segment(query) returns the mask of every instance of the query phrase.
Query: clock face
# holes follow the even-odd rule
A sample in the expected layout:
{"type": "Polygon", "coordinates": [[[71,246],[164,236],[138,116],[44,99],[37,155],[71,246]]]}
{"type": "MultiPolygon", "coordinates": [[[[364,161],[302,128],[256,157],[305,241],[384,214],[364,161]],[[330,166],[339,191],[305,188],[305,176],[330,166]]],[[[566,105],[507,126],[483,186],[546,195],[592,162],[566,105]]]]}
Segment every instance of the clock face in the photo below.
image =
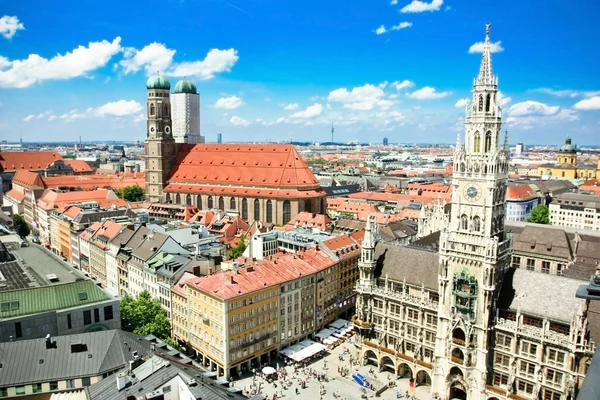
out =
{"type": "Polygon", "coordinates": [[[155,128],[154,127],[150,127],[150,132],[154,132],[155,130],[155,128]]]}
{"type": "Polygon", "coordinates": [[[165,131],[168,135],[170,132],[170,127],[168,126],[165,127],[165,131]]]}
{"type": "Polygon", "coordinates": [[[464,195],[467,200],[472,201],[477,201],[481,196],[481,191],[479,187],[475,184],[471,184],[467,186],[466,186],[464,190],[464,195]]]}

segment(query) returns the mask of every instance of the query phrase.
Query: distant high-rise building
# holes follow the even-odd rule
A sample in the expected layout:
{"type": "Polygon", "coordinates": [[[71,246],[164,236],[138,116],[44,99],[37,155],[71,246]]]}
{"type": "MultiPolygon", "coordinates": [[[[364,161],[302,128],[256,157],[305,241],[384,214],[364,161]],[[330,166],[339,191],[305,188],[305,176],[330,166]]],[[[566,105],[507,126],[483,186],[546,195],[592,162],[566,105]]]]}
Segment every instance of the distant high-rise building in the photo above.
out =
{"type": "Polygon", "coordinates": [[[389,138],[385,137],[383,139],[383,144],[384,146],[388,146],[388,139],[389,138]]]}
{"type": "Polygon", "coordinates": [[[204,143],[204,138],[200,133],[200,97],[194,83],[188,80],[180,80],[175,86],[175,90],[171,97],[172,119],[173,137],[176,143],[189,143],[191,144],[204,143]]]}
{"type": "Polygon", "coordinates": [[[517,156],[518,156],[525,152],[525,147],[523,143],[519,143],[516,145],[515,154],[517,156]]]}
{"type": "Polygon", "coordinates": [[[217,135],[217,143],[220,144],[222,143],[222,135],[223,134],[219,133],[217,135]]]}

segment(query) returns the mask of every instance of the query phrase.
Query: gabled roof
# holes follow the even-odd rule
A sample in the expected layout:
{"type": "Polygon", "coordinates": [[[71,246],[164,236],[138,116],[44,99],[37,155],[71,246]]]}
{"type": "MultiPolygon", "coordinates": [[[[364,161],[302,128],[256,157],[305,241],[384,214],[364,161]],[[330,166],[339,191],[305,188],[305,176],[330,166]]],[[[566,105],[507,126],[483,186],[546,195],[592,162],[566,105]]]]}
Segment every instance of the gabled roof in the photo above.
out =
{"type": "Polygon", "coordinates": [[[58,192],[51,189],[47,189],[38,200],[37,206],[47,211],[55,209],[65,209],[67,205],[87,201],[94,201],[108,199],[118,200],[116,195],[111,190],[105,189],[101,189],[86,191],[80,191],[58,192]]]}
{"type": "Polygon", "coordinates": [[[36,171],[43,170],[53,163],[57,160],[63,160],[62,156],[58,153],[54,151],[26,151],[24,152],[0,152],[0,170],[3,171],[31,170],[36,171]]]}
{"type": "Polygon", "coordinates": [[[7,192],[4,195],[20,203],[21,202],[23,201],[25,197],[25,193],[15,189],[12,189],[7,192]]]}
{"type": "MultiPolygon", "coordinates": [[[[120,330],[103,331],[52,337],[53,345],[47,348],[45,338],[0,343],[0,361],[4,366],[0,371],[0,380],[3,386],[20,386],[35,383],[40,383],[85,377],[93,377],[118,370],[128,365],[129,361],[133,359],[134,350],[140,358],[149,355],[151,344],[140,336],[120,330]],[[82,351],[71,352],[71,344],[79,344],[82,351]]],[[[115,385],[114,379],[108,379],[115,385]]]]}
{"type": "Polygon", "coordinates": [[[84,160],[80,160],[66,159],[65,158],[64,163],[68,165],[72,168],[74,172],[92,172],[95,170],[84,160]]]}
{"type": "Polygon", "coordinates": [[[29,189],[34,188],[44,188],[45,186],[43,181],[41,177],[38,173],[32,172],[28,170],[18,170],[13,177],[12,181],[13,185],[17,185],[22,186],[29,189]]]}
{"type": "Polygon", "coordinates": [[[534,189],[530,185],[526,184],[520,184],[508,186],[506,196],[507,201],[518,201],[529,200],[534,199],[538,197],[534,189]]]}
{"type": "Polygon", "coordinates": [[[288,229],[293,229],[297,225],[301,227],[311,227],[318,228],[322,230],[328,230],[328,225],[332,220],[326,215],[307,212],[304,211],[299,213],[288,222],[285,228],[288,229]]]}
{"type": "Polygon", "coordinates": [[[416,286],[424,285],[428,290],[438,291],[438,279],[439,253],[436,251],[431,251],[411,246],[402,246],[394,244],[379,242],[376,247],[376,263],[375,275],[379,278],[388,278],[397,282],[401,282],[406,280],[406,283],[416,286]]]}
{"type": "Polygon", "coordinates": [[[320,184],[307,165],[292,145],[284,144],[205,144],[189,145],[184,144],[179,151],[178,156],[169,178],[169,183],[227,185],[281,188],[300,190],[320,189],[320,184]]]}

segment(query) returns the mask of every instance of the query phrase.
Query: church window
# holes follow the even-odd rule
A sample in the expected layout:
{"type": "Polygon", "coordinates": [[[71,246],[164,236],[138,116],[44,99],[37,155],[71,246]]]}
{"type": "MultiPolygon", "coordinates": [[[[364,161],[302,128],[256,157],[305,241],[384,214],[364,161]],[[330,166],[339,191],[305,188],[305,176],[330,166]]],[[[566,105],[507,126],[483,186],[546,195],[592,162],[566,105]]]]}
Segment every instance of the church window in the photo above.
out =
{"type": "Polygon", "coordinates": [[[167,204],[171,203],[171,198],[169,193],[167,193],[165,199],[167,204]]]}
{"type": "Polygon", "coordinates": [[[283,203],[283,224],[287,224],[291,218],[291,205],[289,200],[285,200],[283,203]]]}
{"type": "Polygon", "coordinates": [[[214,208],[213,199],[213,197],[212,196],[208,196],[207,201],[207,207],[210,209],[214,208]]]}
{"type": "Polygon", "coordinates": [[[468,219],[467,215],[462,214],[464,215],[461,216],[461,229],[465,230],[468,229],[468,219]]]}
{"type": "Polygon", "coordinates": [[[460,166],[460,172],[465,172],[465,163],[461,163],[460,166]]]}
{"type": "Polygon", "coordinates": [[[180,194],[176,194],[175,199],[175,204],[181,204],[181,198],[180,194]]]}
{"type": "Polygon", "coordinates": [[[474,135],[474,145],[473,152],[475,153],[479,153],[480,151],[481,143],[481,138],[479,132],[476,131],[474,135]]]}
{"type": "Polygon", "coordinates": [[[218,206],[219,210],[223,210],[225,209],[224,200],[224,199],[221,195],[218,200],[218,206]]]}
{"type": "Polygon", "coordinates": [[[266,204],[266,222],[271,223],[273,219],[272,216],[272,201],[270,200],[268,200],[266,204]]]}
{"type": "Polygon", "coordinates": [[[459,312],[466,314],[473,314],[475,311],[475,306],[477,295],[477,289],[478,287],[477,280],[474,276],[470,275],[466,269],[464,269],[460,272],[455,273],[453,280],[453,287],[454,305],[459,312]]]}
{"type": "Polygon", "coordinates": [[[245,198],[243,199],[242,200],[242,205],[241,216],[243,220],[247,221],[248,219],[248,203],[246,198],[245,198]]]}
{"type": "Polygon", "coordinates": [[[186,197],[186,204],[187,206],[191,206],[192,204],[192,199],[190,194],[187,194],[186,197]]]}
{"type": "Polygon", "coordinates": [[[487,94],[486,99],[485,111],[487,112],[491,111],[490,110],[491,97],[490,94],[487,94]]]}
{"type": "Polygon", "coordinates": [[[472,223],[473,229],[473,231],[478,232],[481,230],[481,222],[479,217],[477,216],[476,215],[473,219],[473,225],[472,223]]]}
{"type": "Polygon", "coordinates": [[[483,104],[484,102],[483,97],[481,94],[479,97],[479,104],[478,111],[481,112],[483,111],[483,106],[484,108],[483,104]]]}
{"type": "Polygon", "coordinates": [[[255,199],[254,202],[254,220],[260,221],[260,203],[258,199],[255,199]]]}
{"type": "Polygon", "coordinates": [[[235,210],[237,209],[236,205],[236,201],[234,197],[231,197],[230,200],[230,210],[235,210]]]}
{"type": "Polygon", "coordinates": [[[491,131],[489,131],[486,133],[485,142],[485,151],[486,153],[490,151],[492,146],[492,135],[491,131]]]}
{"type": "Polygon", "coordinates": [[[155,109],[154,104],[151,104],[150,107],[150,115],[155,115],[155,109]]]}
{"type": "Polygon", "coordinates": [[[164,115],[167,116],[169,115],[169,109],[167,105],[165,105],[164,108],[164,115]]]}
{"type": "Polygon", "coordinates": [[[202,199],[200,195],[197,196],[197,201],[196,205],[199,210],[202,210],[202,199]]]}
{"type": "Polygon", "coordinates": [[[311,213],[309,212],[313,212],[311,211],[312,205],[312,201],[310,200],[306,200],[305,203],[305,211],[311,213]]]}

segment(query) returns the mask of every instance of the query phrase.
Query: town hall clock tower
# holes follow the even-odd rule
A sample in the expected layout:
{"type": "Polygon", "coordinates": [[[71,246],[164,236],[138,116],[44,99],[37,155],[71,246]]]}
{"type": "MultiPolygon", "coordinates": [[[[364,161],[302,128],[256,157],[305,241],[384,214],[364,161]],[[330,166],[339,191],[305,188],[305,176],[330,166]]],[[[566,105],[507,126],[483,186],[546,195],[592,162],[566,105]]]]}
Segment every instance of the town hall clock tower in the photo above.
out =
{"type": "Polygon", "coordinates": [[[501,123],[502,111],[497,84],[499,80],[492,73],[490,41],[490,24],[486,24],[486,36],[479,74],[473,81],[472,100],[466,107],[465,136],[463,144],[458,136],[454,157],[452,205],[449,225],[441,232],[440,241],[439,290],[440,297],[435,355],[435,368],[432,391],[438,393],[442,399],[483,399],[490,364],[489,351],[491,334],[490,330],[499,289],[505,271],[509,266],[512,250],[512,236],[504,230],[506,207],[505,198],[508,174],[509,150],[506,136],[501,142],[501,123]]]}

